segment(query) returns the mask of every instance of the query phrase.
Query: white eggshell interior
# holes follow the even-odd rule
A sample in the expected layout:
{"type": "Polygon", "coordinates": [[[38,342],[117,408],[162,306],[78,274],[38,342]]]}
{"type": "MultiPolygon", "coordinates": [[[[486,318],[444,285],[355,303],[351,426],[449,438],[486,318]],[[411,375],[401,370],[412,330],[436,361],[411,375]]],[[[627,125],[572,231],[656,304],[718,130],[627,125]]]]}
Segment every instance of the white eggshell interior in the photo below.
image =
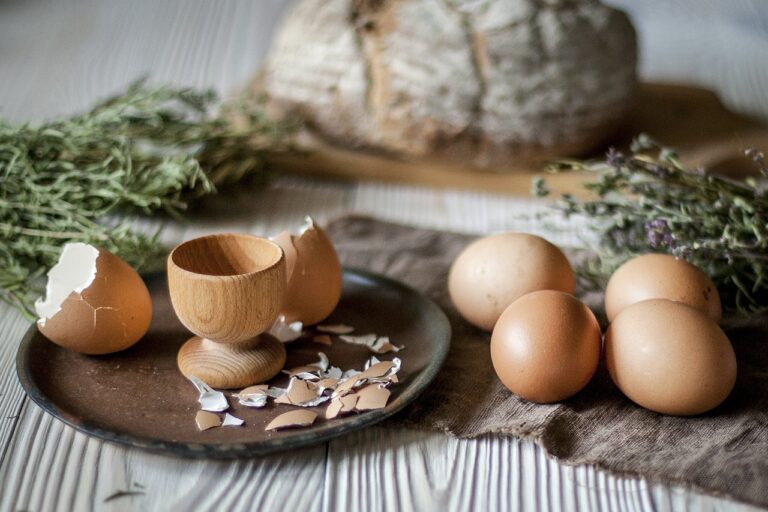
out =
{"type": "Polygon", "coordinates": [[[64,247],[57,263],[49,270],[45,296],[38,299],[35,303],[35,309],[39,318],[38,323],[44,327],[46,320],[60,311],[63,303],[72,292],[79,293],[88,288],[95,278],[97,269],[96,264],[99,254],[99,249],[84,243],[68,243],[64,247]]]}

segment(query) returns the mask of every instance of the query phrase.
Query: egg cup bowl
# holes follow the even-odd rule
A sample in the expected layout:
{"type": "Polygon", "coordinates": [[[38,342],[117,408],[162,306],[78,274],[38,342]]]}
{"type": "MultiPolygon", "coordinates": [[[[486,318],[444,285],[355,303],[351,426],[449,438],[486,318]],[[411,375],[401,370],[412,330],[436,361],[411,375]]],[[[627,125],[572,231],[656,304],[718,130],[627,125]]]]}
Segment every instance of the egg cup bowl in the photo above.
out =
{"type": "Polygon", "coordinates": [[[230,388],[243,387],[268,380],[281,370],[285,362],[286,354],[282,343],[271,336],[263,334],[274,322],[283,303],[286,283],[286,266],[283,251],[278,245],[264,238],[241,234],[215,234],[187,241],[174,248],[167,260],[168,287],[172,306],[182,324],[196,335],[189,339],[180,349],[177,360],[180,371],[186,376],[194,375],[215,388],[230,388]]]}

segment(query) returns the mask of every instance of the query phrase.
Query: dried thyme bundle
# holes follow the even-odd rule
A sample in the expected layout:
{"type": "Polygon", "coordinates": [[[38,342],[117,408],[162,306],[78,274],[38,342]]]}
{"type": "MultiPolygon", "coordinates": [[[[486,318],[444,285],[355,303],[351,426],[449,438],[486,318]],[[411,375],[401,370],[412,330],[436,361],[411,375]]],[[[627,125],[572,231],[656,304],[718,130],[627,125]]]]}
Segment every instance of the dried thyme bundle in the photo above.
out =
{"type": "Polygon", "coordinates": [[[264,176],[263,159],[268,152],[287,150],[292,125],[268,120],[257,102],[243,101],[216,112],[217,100],[213,92],[197,92],[187,88],[152,87],[138,81],[124,93],[98,105],[87,113],[36,125],[27,124],[13,125],[0,121],[0,298],[18,307],[31,316],[31,303],[41,292],[39,279],[57,260],[62,245],[71,240],[100,245],[118,254],[139,269],[163,252],[156,236],[135,232],[125,220],[116,220],[119,214],[163,211],[177,216],[194,197],[214,192],[217,185],[237,181],[247,176],[259,178],[264,176]]]}
{"type": "MultiPolygon", "coordinates": [[[[669,253],[693,263],[707,272],[718,286],[726,310],[749,314],[765,310],[768,306],[768,188],[768,169],[763,154],[752,149],[747,152],[759,169],[760,176],[737,180],[711,174],[702,169],[688,170],[680,162],[675,153],[656,144],[648,136],[641,136],[633,143],[629,155],[611,149],[603,162],[562,161],[551,167],[552,172],[585,171],[595,174],[596,180],[584,185],[598,198],[582,201],[566,194],[556,205],[556,209],[568,216],[581,215],[587,218],[589,228],[600,240],[597,255],[586,260],[579,269],[582,285],[589,289],[603,289],[608,276],[622,263],[635,255],[651,252],[669,253]]],[[[548,194],[545,181],[537,180],[534,184],[534,192],[541,197],[548,194]]]]}

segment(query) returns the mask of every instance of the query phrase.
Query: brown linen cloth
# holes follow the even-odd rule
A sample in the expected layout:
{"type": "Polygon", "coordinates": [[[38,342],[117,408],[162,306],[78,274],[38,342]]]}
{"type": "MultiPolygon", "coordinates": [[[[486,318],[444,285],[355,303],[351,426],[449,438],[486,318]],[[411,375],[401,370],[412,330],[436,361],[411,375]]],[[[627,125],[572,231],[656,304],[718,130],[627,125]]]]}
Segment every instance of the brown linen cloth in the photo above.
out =
{"type": "Polygon", "coordinates": [[[444,366],[422,397],[398,416],[396,421],[411,427],[443,431],[459,437],[469,438],[489,433],[498,433],[533,439],[559,460],[571,464],[592,464],[615,473],[638,474],[654,481],[682,484],[763,506],[768,506],[768,323],[763,319],[756,325],[727,330],[738,357],[739,375],[735,390],[725,403],[706,415],[684,418],[660,415],[640,408],[624,397],[612,383],[603,365],[589,385],[574,397],[560,404],[538,405],[519,399],[501,385],[492,369],[489,350],[489,335],[463,321],[450,302],[447,289],[447,273],[452,260],[473,237],[465,235],[412,228],[361,217],[346,217],[333,222],[327,229],[345,265],[363,268],[389,276],[416,288],[437,302],[447,314],[453,331],[451,347],[444,366]]]}

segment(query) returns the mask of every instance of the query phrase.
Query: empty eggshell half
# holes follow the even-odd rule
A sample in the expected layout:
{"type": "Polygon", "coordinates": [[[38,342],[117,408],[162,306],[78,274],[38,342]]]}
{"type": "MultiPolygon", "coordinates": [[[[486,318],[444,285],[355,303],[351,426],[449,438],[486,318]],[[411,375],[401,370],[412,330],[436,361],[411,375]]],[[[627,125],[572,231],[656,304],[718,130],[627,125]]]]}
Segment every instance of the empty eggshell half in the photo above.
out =
{"type": "Polygon", "coordinates": [[[39,318],[37,324],[39,331],[51,341],[63,347],[85,354],[104,354],[122,350],[134,344],[146,333],[152,318],[152,305],[150,295],[145,284],[137,272],[123,260],[106,250],[81,243],[69,243],[63,249],[59,261],[49,272],[45,298],[38,299],[34,305],[39,318]]]}
{"type": "Polygon", "coordinates": [[[666,299],[684,303],[705,313],[717,323],[721,318],[721,303],[717,288],[710,278],[699,268],[688,262],[666,254],[647,254],[630,259],[615,271],[608,282],[605,295],[605,306],[608,320],[612,321],[624,308],[647,299],[666,299]]]}
{"type": "Polygon", "coordinates": [[[501,314],[512,302],[526,294],[534,291],[548,289],[571,293],[575,292],[575,277],[569,262],[560,249],[543,238],[530,234],[509,232],[481,238],[467,246],[459,255],[451,266],[448,283],[451,300],[459,312],[467,321],[484,330],[491,331],[501,314]]]}
{"type": "Polygon", "coordinates": [[[308,216],[304,225],[297,236],[283,231],[271,239],[281,246],[285,254],[287,283],[285,302],[281,313],[287,323],[299,321],[306,325],[313,325],[327,318],[334,310],[341,296],[342,280],[341,266],[335,248],[326,233],[308,216]]]}
{"type": "Polygon", "coordinates": [[[734,386],[737,374],[737,362],[731,343],[715,321],[699,310],[682,303],[661,299],[651,299],[628,306],[619,313],[608,328],[605,339],[605,357],[610,376],[622,392],[638,405],[659,413],[674,415],[693,415],[705,412],[717,406],[727,398],[734,386]]]}

